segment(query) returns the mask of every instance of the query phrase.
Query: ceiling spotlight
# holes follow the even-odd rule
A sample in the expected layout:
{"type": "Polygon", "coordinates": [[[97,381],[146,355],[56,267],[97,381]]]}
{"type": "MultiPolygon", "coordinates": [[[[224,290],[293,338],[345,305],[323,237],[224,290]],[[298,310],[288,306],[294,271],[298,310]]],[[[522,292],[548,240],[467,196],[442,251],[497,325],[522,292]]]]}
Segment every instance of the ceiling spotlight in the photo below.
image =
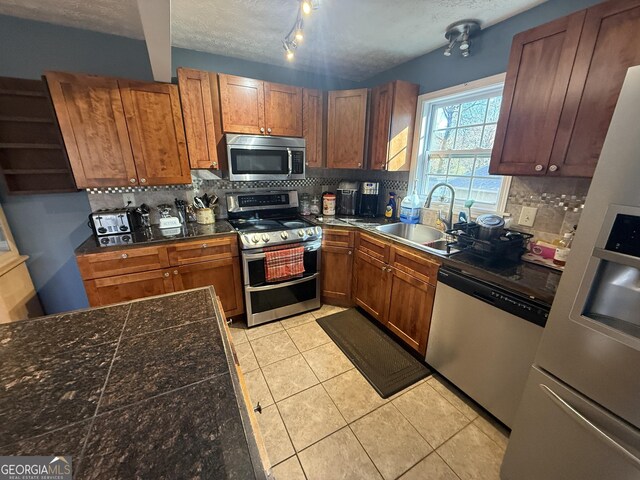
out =
{"type": "Polygon", "coordinates": [[[294,52],[295,46],[290,44],[290,43],[286,41],[284,42],[283,43],[283,47],[285,51],[285,58],[289,61],[293,61],[295,56],[294,52]]]}
{"type": "Polygon", "coordinates": [[[465,20],[456,22],[448,26],[444,37],[449,41],[449,45],[446,48],[443,53],[446,56],[451,56],[453,48],[458,42],[462,57],[468,57],[470,54],[470,39],[474,34],[480,30],[480,25],[477,21],[471,20],[465,20]]]}
{"type": "Polygon", "coordinates": [[[302,0],[301,5],[302,12],[306,15],[310,14],[313,8],[312,3],[310,0],[302,0]]]}
{"type": "Polygon", "coordinates": [[[297,43],[301,43],[302,42],[304,38],[303,29],[303,22],[301,18],[296,24],[295,30],[294,33],[294,37],[297,43]]]}

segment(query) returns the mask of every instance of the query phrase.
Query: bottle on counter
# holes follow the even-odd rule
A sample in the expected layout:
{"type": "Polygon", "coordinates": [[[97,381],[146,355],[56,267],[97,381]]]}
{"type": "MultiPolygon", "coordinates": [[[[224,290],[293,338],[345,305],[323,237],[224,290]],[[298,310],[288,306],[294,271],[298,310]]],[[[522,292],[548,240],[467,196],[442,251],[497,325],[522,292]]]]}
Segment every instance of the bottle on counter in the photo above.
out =
{"type": "Polygon", "coordinates": [[[310,215],[311,213],[311,206],[309,194],[305,193],[301,195],[299,207],[301,215],[310,215]]]}
{"type": "Polygon", "coordinates": [[[417,181],[414,185],[413,193],[406,196],[400,203],[400,213],[399,218],[402,223],[415,224],[419,223],[422,204],[422,202],[416,192],[417,181]]]}
{"type": "Polygon", "coordinates": [[[321,212],[321,203],[320,198],[318,195],[314,195],[311,200],[310,205],[310,213],[313,215],[319,215],[321,212]]]}
{"type": "Polygon", "coordinates": [[[574,233],[573,232],[569,232],[564,234],[563,238],[557,243],[557,247],[553,259],[553,264],[560,266],[565,266],[566,262],[569,255],[574,233]]]}
{"type": "Polygon", "coordinates": [[[389,192],[389,198],[386,206],[384,215],[386,219],[391,220],[393,220],[396,216],[396,212],[397,208],[395,196],[396,198],[396,196],[395,192],[389,192]]]}

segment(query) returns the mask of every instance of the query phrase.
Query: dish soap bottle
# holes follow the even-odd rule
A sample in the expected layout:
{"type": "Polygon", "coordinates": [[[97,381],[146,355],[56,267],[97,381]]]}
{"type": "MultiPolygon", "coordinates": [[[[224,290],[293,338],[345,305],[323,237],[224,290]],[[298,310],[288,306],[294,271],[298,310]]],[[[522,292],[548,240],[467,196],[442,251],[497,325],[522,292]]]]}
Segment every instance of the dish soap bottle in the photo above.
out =
{"type": "Polygon", "coordinates": [[[396,215],[396,211],[397,207],[395,197],[396,196],[395,192],[389,192],[389,199],[386,206],[384,215],[386,219],[390,220],[394,219],[396,215]]]}
{"type": "Polygon", "coordinates": [[[402,200],[400,208],[400,215],[399,217],[401,222],[411,224],[415,224],[419,223],[420,218],[420,214],[422,203],[419,197],[416,193],[414,188],[413,193],[407,196],[402,200]]]}

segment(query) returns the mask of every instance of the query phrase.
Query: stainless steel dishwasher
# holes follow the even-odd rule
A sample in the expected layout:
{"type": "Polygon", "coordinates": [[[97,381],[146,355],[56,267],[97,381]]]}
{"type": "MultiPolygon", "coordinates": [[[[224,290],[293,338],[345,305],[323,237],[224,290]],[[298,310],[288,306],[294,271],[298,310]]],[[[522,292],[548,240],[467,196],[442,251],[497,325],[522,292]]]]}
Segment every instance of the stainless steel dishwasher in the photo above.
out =
{"type": "Polygon", "coordinates": [[[426,356],[427,363],[481,405],[507,426],[511,427],[549,312],[549,306],[533,301],[525,296],[499,288],[454,270],[442,268],[439,273],[426,356]]]}

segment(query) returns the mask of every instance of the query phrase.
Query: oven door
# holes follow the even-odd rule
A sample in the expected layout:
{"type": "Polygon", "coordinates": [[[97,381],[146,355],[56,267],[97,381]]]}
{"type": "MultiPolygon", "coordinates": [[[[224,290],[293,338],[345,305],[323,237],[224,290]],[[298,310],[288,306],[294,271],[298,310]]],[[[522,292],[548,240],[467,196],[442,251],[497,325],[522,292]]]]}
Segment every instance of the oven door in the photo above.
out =
{"type": "Polygon", "coordinates": [[[267,283],[264,263],[265,252],[242,252],[245,301],[247,312],[247,326],[252,326],[299,313],[320,307],[320,272],[321,258],[320,241],[305,243],[304,261],[305,271],[302,277],[284,281],[267,283]]]}

